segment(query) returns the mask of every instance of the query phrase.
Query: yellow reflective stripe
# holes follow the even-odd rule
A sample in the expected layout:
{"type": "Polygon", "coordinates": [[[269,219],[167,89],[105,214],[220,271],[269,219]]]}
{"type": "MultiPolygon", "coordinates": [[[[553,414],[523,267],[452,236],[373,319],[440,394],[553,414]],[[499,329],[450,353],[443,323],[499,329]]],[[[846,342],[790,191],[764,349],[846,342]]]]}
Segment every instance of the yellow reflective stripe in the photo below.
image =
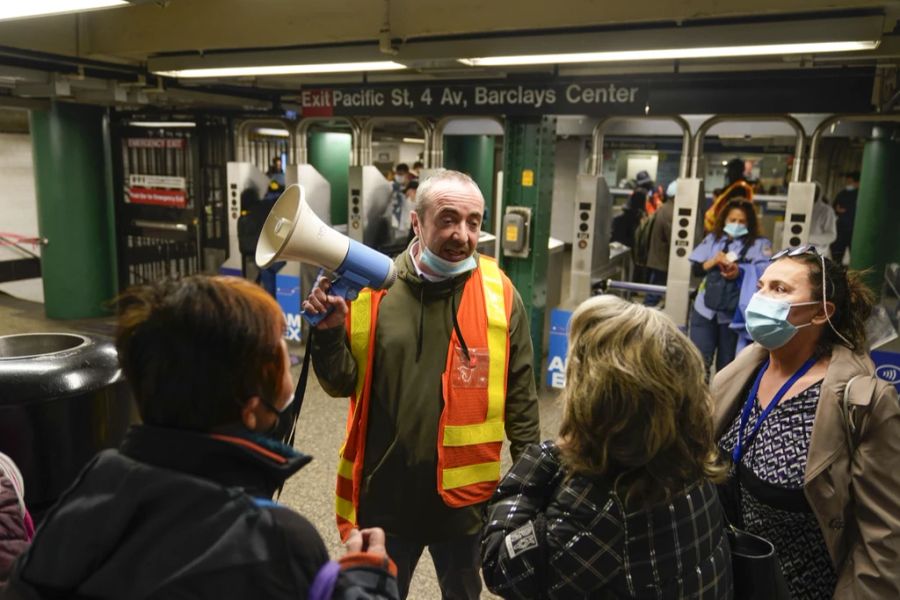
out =
{"type": "Polygon", "coordinates": [[[345,460],[342,456],[339,460],[338,471],[338,475],[344,478],[353,481],[353,469],[354,465],[353,462],[345,460]]]}
{"type": "Polygon", "coordinates": [[[359,402],[365,380],[368,363],[368,350],[371,321],[372,291],[367,289],[361,291],[351,306],[350,341],[351,353],[357,365],[358,370],[355,395],[359,402]]]}
{"type": "Polygon", "coordinates": [[[504,435],[504,423],[501,421],[488,422],[468,425],[447,425],[444,429],[443,445],[446,447],[452,447],[463,446],[503,441],[504,435]]]}
{"type": "Polygon", "coordinates": [[[481,482],[499,480],[500,472],[500,462],[497,461],[452,468],[444,469],[442,478],[444,490],[454,489],[481,482]]]}
{"type": "Polygon", "coordinates": [[[483,259],[480,264],[488,323],[488,344],[489,358],[488,391],[488,402],[486,422],[503,420],[505,397],[504,391],[507,365],[507,345],[508,325],[506,317],[503,283],[499,267],[495,261],[483,259]]]}
{"type": "Polygon", "coordinates": [[[355,524],[356,522],[356,512],[351,501],[344,499],[339,496],[336,496],[336,501],[335,506],[337,515],[355,524]]]}

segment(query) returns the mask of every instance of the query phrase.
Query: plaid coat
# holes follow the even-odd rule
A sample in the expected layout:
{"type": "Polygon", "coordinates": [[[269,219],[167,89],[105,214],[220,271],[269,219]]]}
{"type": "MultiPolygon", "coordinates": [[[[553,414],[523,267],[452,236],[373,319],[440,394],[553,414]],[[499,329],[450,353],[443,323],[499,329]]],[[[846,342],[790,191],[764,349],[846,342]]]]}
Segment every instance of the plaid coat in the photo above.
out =
{"type": "Polygon", "coordinates": [[[575,476],[566,480],[557,448],[551,441],[529,447],[502,480],[489,505],[487,523],[482,533],[482,565],[484,578],[490,590],[506,598],[654,598],[730,599],[733,595],[730,552],[723,524],[722,512],[714,486],[708,482],[695,483],[669,502],[636,512],[626,512],[623,500],[600,479],[575,476]]]}

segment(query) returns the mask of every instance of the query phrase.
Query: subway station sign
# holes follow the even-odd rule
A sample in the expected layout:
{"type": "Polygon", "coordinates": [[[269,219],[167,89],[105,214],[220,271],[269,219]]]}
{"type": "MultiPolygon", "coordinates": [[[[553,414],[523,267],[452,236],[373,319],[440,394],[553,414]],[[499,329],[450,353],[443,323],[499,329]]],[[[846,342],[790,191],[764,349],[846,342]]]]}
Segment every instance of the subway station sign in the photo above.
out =
{"type": "Polygon", "coordinates": [[[555,114],[602,115],[691,114],[757,114],[817,112],[869,112],[874,72],[870,69],[816,70],[755,73],[747,72],[681,75],[677,74],[608,78],[552,78],[524,81],[461,81],[453,82],[311,86],[298,92],[302,115],[310,117],[353,116],[527,115],[555,114]]]}
{"type": "Polygon", "coordinates": [[[599,111],[605,114],[630,114],[643,113],[648,97],[646,86],[618,82],[583,84],[573,82],[566,84],[532,85],[526,84],[475,84],[375,87],[321,88],[305,89],[300,94],[303,116],[335,116],[340,115],[397,113],[410,114],[531,114],[536,112],[585,114],[599,111]]]}

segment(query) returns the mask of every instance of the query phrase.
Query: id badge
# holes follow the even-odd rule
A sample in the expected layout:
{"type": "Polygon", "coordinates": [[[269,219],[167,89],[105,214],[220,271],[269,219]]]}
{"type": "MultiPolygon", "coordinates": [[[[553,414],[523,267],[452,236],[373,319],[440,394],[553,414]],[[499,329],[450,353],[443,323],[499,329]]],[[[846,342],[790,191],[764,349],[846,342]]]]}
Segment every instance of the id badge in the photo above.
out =
{"type": "Polygon", "coordinates": [[[468,361],[458,345],[454,350],[451,368],[451,385],[456,388],[488,388],[489,354],[487,348],[468,348],[469,356],[468,361]]]}

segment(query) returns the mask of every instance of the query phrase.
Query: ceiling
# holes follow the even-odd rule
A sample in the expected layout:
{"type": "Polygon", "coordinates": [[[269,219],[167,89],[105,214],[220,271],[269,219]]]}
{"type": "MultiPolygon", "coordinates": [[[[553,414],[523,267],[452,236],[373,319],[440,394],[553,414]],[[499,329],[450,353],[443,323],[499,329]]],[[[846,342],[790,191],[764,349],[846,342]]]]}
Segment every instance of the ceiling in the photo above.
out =
{"type": "Polygon", "coordinates": [[[615,2],[608,0],[276,0],[137,0],[135,5],[109,10],[0,22],[0,104],[30,106],[53,98],[128,108],[153,106],[264,110],[293,99],[305,85],[320,84],[453,79],[501,79],[530,73],[546,77],[698,71],[770,70],[845,65],[872,65],[882,70],[895,85],[900,57],[900,1],[844,0],[756,0],[742,3],[719,0],[643,0],[639,2],[615,2]],[[877,50],[853,53],[678,61],[500,67],[470,67],[456,59],[499,52],[540,53],[575,51],[581,48],[678,44],[680,40],[695,38],[749,41],[821,34],[822,24],[837,27],[856,21],[876,22],[882,42],[877,50]],[[330,57],[353,56],[401,62],[407,68],[385,73],[193,79],[158,78],[153,71],[185,67],[320,60],[330,57]]]}

